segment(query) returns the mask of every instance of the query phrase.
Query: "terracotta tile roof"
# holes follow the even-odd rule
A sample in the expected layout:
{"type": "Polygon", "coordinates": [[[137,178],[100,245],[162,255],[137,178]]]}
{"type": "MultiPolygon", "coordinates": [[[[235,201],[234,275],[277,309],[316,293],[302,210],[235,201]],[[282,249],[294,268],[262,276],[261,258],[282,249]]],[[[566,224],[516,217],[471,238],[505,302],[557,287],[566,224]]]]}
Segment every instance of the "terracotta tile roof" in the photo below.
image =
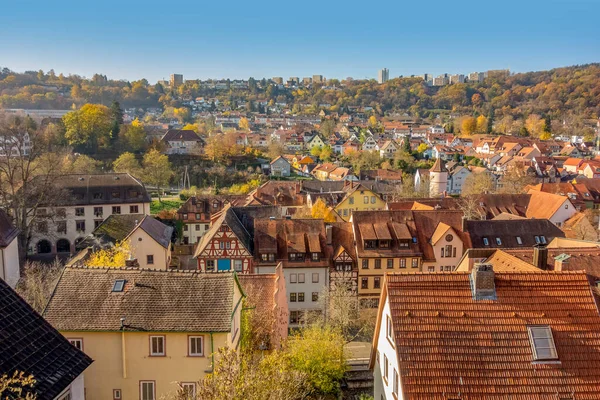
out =
{"type": "Polygon", "coordinates": [[[439,157],[435,162],[431,169],[428,171],[433,172],[447,172],[447,169],[446,169],[443,161],[442,161],[439,157]]]}
{"type": "Polygon", "coordinates": [[[529,190],[528,194],[532,196],[531,197],[526,214],[527,218],[547,219],[552,217],[565,202],[569,199],[565,196],[533,190],[529,190]]]}
{"type": "MultiPolygon", "coordinates": [[[[588,274],[596,279],[600,280],[600,243],[598,247],[570,247],[548,248],[548,254],[546,266],[546,270],[555,270],[556,266],[555,259],[564,254],[569,256],[568,260],[561,265],[562,270],[569,271],[584,271],[588,274]]],[[[523,261],[533,265],[533,260],[534,254],[533,249],[504,249],[505,252],[523,261]]]]}
{"type": "Polygon", "coordinates": [[[446,233],[451,227],[443,222],[439,222],[431,238],[431,242],[432,244],[436,244],[446,233]]]}
{"type": "Polygon", "coordinates": [[[345,250],[355,261],[357,259],[356,254],[354,242],[354,235],[352,229],[352,224],[348,222],[336,222],[330,224],[332,228],[332,244],[334,251],[334,257],[338,256],[341,252],[341,249],[345,250]]]}
{"type": "Polygon", "coordinates": [[[466,222],[466,229],[469,234],[473,248],[512,248],[525,247],[529,248],[538,243],[535,239],[537,235],[540,244],[544,242],[549,243],[556,237],[566,237],[563,231],[547,219],[520,219],[470,220],[466,222]],[[484,238],[488,239],[488,244],[484,244],[484,238]],[[517,237],[521,239],[521,243],[517,242],[517,237]],[[497,243],[496,239],[500,239],[500,244],[497,243]],[[540,239],[542,235],[545,240],[540,239]]]}
{"type": "Polygon", "coordinates": [[[234,287],[237,283],[232,273],[207,274],[201,273],[116,269],[66,268],[58,282],[43,316],[57,329],[63,331],[117,331],[121,329],[120,318],[125,317],[126,329],[132,331],[225,332],[230,330],[233,307],[234,287]],[[124,290],[120,292],[112,292],[113,286],[118,279],[125,280],[124,290]]]}
{"type": "Polygon", "coordinates": [[[600,319],[585,273],[553,272],[519,273],[499,272],[495,274],[496,300],[473,300],[470,273],[414,274],[389,274],[385,284],[390,304],[396,348],[398,355],[402,390],[406,400],[446,400],[456,398],[475,400],[484,399],[543,400],[567,398],[572,399],[597,399],[600,391],[600,319]],[[527,325],[549,325],[552,331],[560,363],[534,363],[527,325]]]}
{"type": "Polygon", "coordinates": [[[12,223],[10,219],[6,213],[2,210],[0,210],[0,248],[7,247],[14,239],[18,235],[19,231],[12,223]]]}
{"type": "MultiPolygon", "coordinates": [[[[38,400],[51,400],[55,398],[65,389],[92,363],[91,359],[68,342],[56,329],[34,310],[13,290],[2,280],[0,282],[0,375],[5,374],[11,376],[16,370],[33,375],[36,381],[34,388],[38,400]]],[[[1,398],[17,399],[17,396],[4,392],[1,398]]]]}

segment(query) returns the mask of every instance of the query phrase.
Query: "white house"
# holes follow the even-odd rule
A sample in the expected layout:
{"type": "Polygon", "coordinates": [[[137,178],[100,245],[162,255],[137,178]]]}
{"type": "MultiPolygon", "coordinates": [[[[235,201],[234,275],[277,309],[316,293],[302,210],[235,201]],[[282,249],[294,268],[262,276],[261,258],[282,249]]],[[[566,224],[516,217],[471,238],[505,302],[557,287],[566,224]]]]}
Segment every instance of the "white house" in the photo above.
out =
{"type": "Polygon", "coordinates": [[[15,136],[0,135],[0,157],[25,157],[29,155],[31,151],[31,146],[32,146],[28,132],[24,132],[15,136]]]}
{"type": "Polygon", "coordinates": [[[273,160],[270,164],[271,175],[279,177],[289,177],[291,172],[291,165],[287,159],[282,156],[279,156],[273,160]]]}
{"type": "Polygon", "coordinates": [[[17,237],[19,232],[17,228],[13,226],[8,216],[0,209],[0,279],[6,281],[11,288],[15,288],[20,276],[19,254],[18,241],[17,237]]]}
{"type": "Polygon", "coordinates": [[[449,194],[461,194],[463,185],[467,177],[471,175],[471,173],[468,168],[458,165],[451,169],[450,169],[448,174],[447,189],[446,189],[449,194]]]}
{"type": "Polygon", "coordinates": [[[70,253],[74,251],[76,244],[90,234],[110,215],[133,214],[150,214],[150,204],[151,200],[143,184],[132,176],[126,173],[110,173],[106,174],[79,174],[63,175],[56,178],[55,183],[57,187],[63,189],[64,193],[56,199],[49,199],[38,207],[34,216],[32,210],[28,214],[31,222],[34,226],[34,230],[28,251],[31,254],[45,254],[70,253]]]}
{"type": "Polygon", "coordinates": [[[380,157],[382,158],[386,158],[390,159],[394,157],[399,148],[396,142],[392,140],[387,140],[381,147],[379,151],[380,151],[380,157]]]}
{"type": "Polygon", "coordinates": [[[205,141],[192,130],[169,129],[161,139],[162,142],[166,144],[165,154],[202,154],[205,141]]]}

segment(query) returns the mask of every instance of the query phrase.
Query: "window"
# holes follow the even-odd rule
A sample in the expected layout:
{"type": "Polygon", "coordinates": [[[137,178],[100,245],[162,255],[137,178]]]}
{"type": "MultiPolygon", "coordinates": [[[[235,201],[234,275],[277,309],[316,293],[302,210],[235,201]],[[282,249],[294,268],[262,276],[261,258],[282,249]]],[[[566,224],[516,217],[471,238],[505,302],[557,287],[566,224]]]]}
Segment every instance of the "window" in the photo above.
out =
{"type": "Polygon", "coordinates": [[[388,378],[388,359],[386,355],[384,353],[384,364],[383,373],[384,371],[383,377],[386,384],[387,386],[388,378]]]}
{"type": "Polygon", "coordinates": [[[312,292],[312,300],[313,302],[317,302],[318,300],[318,292],[312,292]]]}
{"type": "Polygon", "coordinates": [[[374,268],[377,269],[381,269],[381,259],[375,259],[375,264],[374,268]]]}
{"type": "Polygon", "coordinates": [[[489,246],[489,242],[488,238],[484,237],[483,239],[483,243],[485,246],[489,246]]]}
{"type": "Polygon", "coordinates": [[[44,232],[44,233],[48,231],[48,226],[47,221],[42,221],[37,223],[37,231],[40,232],[44,232]]]}
{"type": "Polygon", "coordinates": [[[125,283],[126,283],[126,280],[122,279],[116,279],[113,285],[112,292],[123,292],[125,283]]]}
{"type": "Polygon", "coordinates": [[[200,225],[199,224],[195,224],[195,231],[200,231],[200,225]]]}
{"type": "Polygon", "coordinates": [[[230,249],[231,247],[231,243],[230,241],[226,241],[225,244],[226,249],[230,249]]]}
{"type": "Polygon", "coordinates": [[[320,259],[320,253],[311,253],[311,257],[312,261],[317,261],[317,263],[320,259]]]}
{"type": "Polygon", "coordinates": [[[371,203],[374,204],[376,203],[376,198],[375,196],[371,196],[371,203]]]}
{"type": "Polygon", "coordinates": [[[181,388],[185,398],[191,400],[196,398],[196,384],[193,382],[182,382],[180,385],[181,388]]]}
{"type": "Polygon", "coordinates": [[[517,244],[522,245],[522,240],[520,236],[517,236],[516,238],[517,244]]]}
{"type": "Polygon", "coordinates": [[[58,400],[71,400],[72,398],[72,396],[70,388],[67,391],[58,397],[58,400]]]}
{"type": "Polygon", "coordinates": [[[361,282],[361,288],[364,289],[368,289],[368,277],[362,277],[361,282]]]}
{"type": "Polygon", "coordinates": [[[122,398],[121,389],[113,389],[113,400],[121,400],[122,398]]]}
{"type": "Polygon", "coordinates": [[[352,205],[354,204],[354,197],[350,197],[349,200],[349,204],[352,205]]]}
{"type": "Polygon", "coordinates": [[[528,326],[528,332],[533,354],[533,359],[537,361],[550,360],[555,360],[559,358],[555,346],[551,329],[549,326],[528,326]]]}
{"type": "Polygon", "coordinates": [[[225,247],[225,246],[224,242],[219,242],[219,247],[220,249],[224,249],[225,247]]]}
{"type": "Polygon", "coordinates": [[[367,249],[375,249],[376,247],[376,240],[365,240],[364,243],[364,248],[367,249]]]}
{"type": "Polygon", "coordinates": [[[116,190],[111,192],[111,197],[114,199],[118,199],[122,196],[120,196],[120,192],[116,190]]]}
{"type": "Polygon", "coordinates": [[[242,260],[237,259],[235,260],[234,261],[234,271],[238,272],[242,272],[243,269],[242,264],[242,260]]]}
{"type": "Polygon", "coordinates": [[[566,203],[564,208],[567,209],[569,208],[568,203],[567,205],[566,203]]]}
{"type": "Polygon", "coordinates": [[[57,224],[57,232],[60,233],[67,233],[67,225],[66,221],[58,221],[57,224]]]}
{"type": "Polygon", "coordinates": [[[94,207],[94,216],[97,217],[102,217],[103,215],[103,207],[94,207]]]}
{"type": "Polygon", "coordinates": [[[312,283],[319,283],[319,273],[312,273],[312,283]]]}
{"type": "Polygon", "coordinates": [[[400,268],[406,268],[406,259],[402,258],[401,260],[400,258],[400,268]]]}
{"type": "Polygon", "coordinates": [[[364,196],[363,200],[364,202],[364,204],[369,204],[369,196],[364,196]]]}
{"type": "Polygon", "coordinates": [[[103,220],[94,220],[94,229],[98,228],[98,226],[100,226],[102,224],[103,220]]]}
{"type": "Polygon", "coordinates": [[[86,228],[85,227],[85,221],[83,220],[79,221],[76,221],[76,230],[80,232],[85,232],[86,228]]]}
{"type": "Polygon", "coordinates": [[[165,356],[165,336],[150,336],[150,356],[165,356]]]}
{"type": "Polygon", "coordinates": [[[79,338],[68,338],[69,342],[79,350],[83,351],[83,339],[79,338]]]}
{"type": "Polygon", "coordinates": [[[450,245],[446,245],[445,248],[445,254],[446,252],[445,256],[447,257],[451,257],[452,255],[452,246],[450,245]]]}
{"type": "Polygon", "coordinates": [[[215,260],[207,260],[206,263],[206,271],[214,271],[215,265],[215,260]]]}
{"type": "Polygon", "coordinates": [[[113,206],[112,209],[112,214],[121,214],[121,207],[119,206],[113,206]]]}
{"type": "Polygon", "coordinates": [[[496,244],[500,246],[502,245],[502,242],[500,238],[498,237],[496,237],[496,244]]]}
{"type": "Polygon", "coordinates": [[[57,217],[62,218],[66,218],[66,209],[64,208],[58,208],[56,212],[57,217]]]}
{"type": "Polygon", "coordinates": [[[392,269],[393,267],[393,259],[387,259],[387,267],[388,269],[392,269]]]}
{"type": "Polygon", "coordinates": [[[368,269],[368,261],[367,259],[363,259],[362,262],[362,269],[368,269]]]}
{"type": "Polygon", "coordinates": [[[137,205],[134,205],[130,206],[130,213],[133,214],[137,214],[139,211],[139,206],[137,205]]]}
{"type": "Polygon", "coordinates": [[[189,336],[188,339],[188,356],[202,356],[205,354],[203,353],[204,347],[204,337],[202,336],[189,336]]]}
{"type": "Polygon", "coordinates": [[[290,302],[296,302],[297,300],[297,294],[295,293],[290,293],[290,302]]]}
{"type": "Polygon", "coordinates": [[[305,283],[305,274],[303,273],[299,273],[298,276],[298,283],[305,283]]]}
{"type": "Polygon", "coordinates": [[[374,289],[380,289],[380,279],[382,278],[378,277],[374,277],[374,289]]]}
{"type": "Polygon", "coordinates": [[[183,230],[187,232],[188,230],[188,225],[186,224],[183,225],[183,230]]]}
{"type": "Polygon", "coordinates": [[[129,190],[129,197],[132,198],[137,198],[139,195],[138,191],[134,190],[129,190]]]}
{"type": "Polygon", "coordinates": [[[204,230],[209,230],[210,227],[209,224],[205,224],[204,228],[206,229],[204,230]]]}
{"type": "Polygon", "coordinates": [[[428,272],[435,272],[435,267],[433,266],[428,266],[428,272]]]}
{"type": "Polygon", "coordinates": [[[397,398],[398,394],[398,388],[399,384],[398,379],[398,373],[396,369],[394,369],[393,382],[393,393],[397,398]]]}
{"type": "Polygon", "coordinates": [[[201,214],[199,213],[195,213],[195,218],[196,220],[200,220],[201,218],[201,214]]]}
{"type": "Polygon", "coordinates": [[[290,321],[289,319],[290,324],[298,324],[300,320],[301,315],[300,311],[290,311],[290,321]]]}
{"type": "Polygon", "coordinates": [[[540,244],[541,242],[539,236],[536,236],[534,237],[536,244],[540,244]]]}
{"type": "Polygon", "coordinates": [[[77,207],[79,208],[75,208],[75,216],[84,216],[85,214],[85,210],[82,206],[81,208],[77,207]]]}
{"type": "Polygon", "coordinates": [[[188,219],[188,214],[187,213],[183,213],[183,219],[186,220],[188,219]]]}
{"type": "Polygon", "coordinates": [[[298,302],[304,302],[305,298],[305,293],[303,292],[299,292],[298,295],[298,302]]]}
{"type": "Polygon", "coordinates": [[[389,248],[390,246],[390,241],[386,240],[380,240],[379,243],[379,248],[389,248]]]}
{"type": "Polygon", "coordinates": [[[293,273],[291,274],[290,275],[290,283],[297,283],[297,274],[293,273]]]}
{"type": "Polygon", "coordinates": [[[140,400],[155,400],[155,382],[153,381],[140,381],[140,400]]]}
{"type": "Polygon", "coordinates": [[[393,333],[392,322],[391,318],[388,314],[386,317],[386,335],[387,339],[391,341],[393,340],[393,336],[392,331],[393,333]]]}
{"type": "Polygon", "coordinates": [[[444,249],[442,246],[441,251],[441,258],[443,258],[445,253],[444,254],[444,249]]]}
{"type": "Polygon", "coordinates": [[[412,264],[411,267],[414,268],[418,268],[418,260],[417,258],[413,258],[412,260],[412,264]]]}
{"type": "Polygon", "coordinates": [[[147,255],[147,264],[152,265],[154,264],[154,259],[153,255],[147,255]]]}
{"type": "Polygon", "coordinates": [[[546,244],[547,243],[546,240],[545,236],[541,235],[540,238],[540,240],[542,244],[546,244]]]}

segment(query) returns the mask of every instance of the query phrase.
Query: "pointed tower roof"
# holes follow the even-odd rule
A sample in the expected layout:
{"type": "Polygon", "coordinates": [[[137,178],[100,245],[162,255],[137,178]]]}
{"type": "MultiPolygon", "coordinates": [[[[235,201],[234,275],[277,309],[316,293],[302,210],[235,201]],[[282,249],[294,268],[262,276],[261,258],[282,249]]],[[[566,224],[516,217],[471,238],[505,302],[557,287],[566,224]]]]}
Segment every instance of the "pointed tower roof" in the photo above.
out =
{"type": "Polygon", "coordinates": [[[433,166],[429,171],[432,172],[448,172],[448,171],[445,166],[443,160],[442,162],[441,158],[437,158],[433,166]]]}

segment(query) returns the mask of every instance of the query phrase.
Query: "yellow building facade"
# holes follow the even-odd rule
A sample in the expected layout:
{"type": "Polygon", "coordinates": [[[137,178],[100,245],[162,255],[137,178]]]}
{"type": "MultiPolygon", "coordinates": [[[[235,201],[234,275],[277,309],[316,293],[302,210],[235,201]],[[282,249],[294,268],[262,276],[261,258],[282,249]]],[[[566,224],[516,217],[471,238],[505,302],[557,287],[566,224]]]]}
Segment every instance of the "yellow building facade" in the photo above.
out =
{"type": "Polygon", "coordinates": [[[334,207],[334,209],[344,222],[348,222],[353,211],[363,211],[384,210],[386,207],[386,202],[380,198],[380,196],[372,191],[361,186],[358,186],[355,190],[351,191],[343,200],[334,207]]]}

